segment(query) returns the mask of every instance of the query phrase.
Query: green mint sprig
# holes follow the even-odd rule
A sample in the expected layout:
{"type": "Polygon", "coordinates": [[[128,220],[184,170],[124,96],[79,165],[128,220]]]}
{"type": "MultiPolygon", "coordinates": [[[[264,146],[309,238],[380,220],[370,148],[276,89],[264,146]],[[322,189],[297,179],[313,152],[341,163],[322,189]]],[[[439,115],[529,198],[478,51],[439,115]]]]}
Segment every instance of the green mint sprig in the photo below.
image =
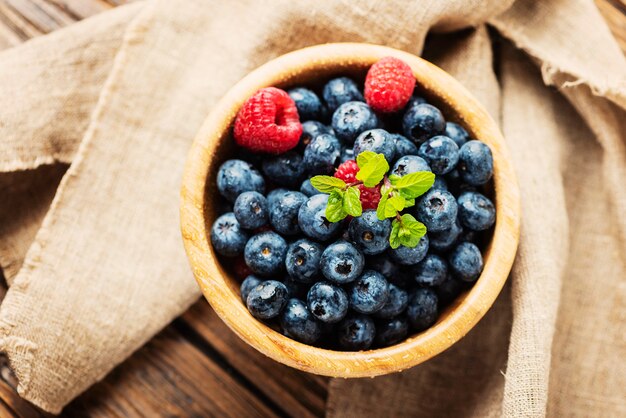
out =
{"type": "Polygon", "coordinates": [[[355,179],[359,180],[353,184],[346,184],[343,180],[330,176],[315,176],[310,180],[313,187],[323,193],[329,194],[329,198],[325,214],[329,222],[339,222],[349,215],[355,217],[361,216],[362,212],[362,206],[360,200],[360,192],[358,186],[363,183],[366,187],[373,187],[380,183],[389,169],[389,165],[382,154],[377,154],[370,151],[365,151],[357,156],[357,166],[360,167],[355,179]]]}
{"type": "Polygon", "coordinates": [[[362,206],[360,200],[360,192],[358,186],[362,184],[366,187],[374,187],[381,184],[381,198],[376,211],[378,219],[394,218],[392,222],[392,228],[389,239],[390,245],[394,249],[402,245],[409,247],[415,247],[427,231],[426,226],[409,214],[400,214],[403,210],[415,205],[415,199],[431,188],[434,183],[435,175],[430,172],[416,172],[401,177],[393,174],[387,177],[386,174],[389,170],[389,165],[383,154],[379,154],[369,151],[364,151],[358,155],[356,160],[359,170],[356,175],[356,182],[349,184],[340,179],[330,176],[314,176],[311,180],[311,185],[320,192],[330,194],[325,214],[329,222],[339,222],[349,215],[355,217],[362,216],[362,206]]]}

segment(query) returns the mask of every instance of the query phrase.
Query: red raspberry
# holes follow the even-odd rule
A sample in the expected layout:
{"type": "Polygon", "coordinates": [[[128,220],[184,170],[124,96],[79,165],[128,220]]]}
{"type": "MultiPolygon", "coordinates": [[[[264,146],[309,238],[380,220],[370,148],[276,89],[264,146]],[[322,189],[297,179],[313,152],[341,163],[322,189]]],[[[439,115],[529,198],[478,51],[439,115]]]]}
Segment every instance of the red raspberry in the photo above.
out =
{"type": "MultiPolygon", "coordinates": [[[[368,188],[361,184],[359,185],[360,197],[363,210],[376,209],[380,200],[380,186],[368,188]]],[[[340,179],[349,184],[356,182],[356,175],[359,170],[358,166],[355,160],[347,160],[347,161],[338,166],[334,175],[335,177],[340,179]]]]}
{"type": "Polygon", "coordinates": [[[415,78],[411,69],[408,64],[401,60],[393,57],[384,57],[370,67],[366,77],[364,92],[365,98],[370,107],[378,112],[388,113],[397,111],[403,108],[407,103],[412,95],[416,82],[415,78]]]}
{"type": "Polygon", "coordinates": [[[342,180],[347,183],[352,183],[356,182],[356,175],[359,170],[359,168],[355,160],[348,160],[338,166],[334,175],[334,177],[338,178],[342,180]]]}
{"type": "Polygon", "coordinates": [[[359,185],[360,193],[360,198],[362,205],[362,209],[365,210],[373,209],[377,209],[381,196],[380,190],[380,186],[368,188],[363,185],[359,185]]]}
{"type": "Polygon", "coordinates": [[[288,151],[296,146],[302,133],[302,128],[296,106],[294,102],[285,91],[272,87],[260,90],[246,101],[238,112],[234,128],[234,137],[237,144],[252,151],[273,154],[278,154],[288,151]]]}

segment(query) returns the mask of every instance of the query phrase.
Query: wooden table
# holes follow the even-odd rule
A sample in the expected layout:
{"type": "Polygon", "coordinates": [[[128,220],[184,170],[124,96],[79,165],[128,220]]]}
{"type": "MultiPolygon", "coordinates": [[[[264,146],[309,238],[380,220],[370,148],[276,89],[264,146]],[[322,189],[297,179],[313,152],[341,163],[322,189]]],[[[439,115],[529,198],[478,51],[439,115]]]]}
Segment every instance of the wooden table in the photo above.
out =
{"type": "MultiPolygon", "coordinates": [[[[329,379],[296,371],[266,358],[245,344],[223,324],[204,300],[200,301],[100,382],[70,404],[63,412],[62,416],[125,417],[152,416],[217,416],[221,417],[276,416],[312,417],[324,415],[329,379]]],[[[0,0],[0,49],[11,47],[33,37],[41,35],[126,2],[128,0],[0,0]]],[[[38,417],[47,415],[20,398],[15,391],[16,383],[5,360],[0,359],[0,416],[38,417]]],[[[595,0],[622,47],[626,52],[626,0],[595,0]]],[[[4,293],[7,285],[1,284],[0,293],[4,293]]]]}

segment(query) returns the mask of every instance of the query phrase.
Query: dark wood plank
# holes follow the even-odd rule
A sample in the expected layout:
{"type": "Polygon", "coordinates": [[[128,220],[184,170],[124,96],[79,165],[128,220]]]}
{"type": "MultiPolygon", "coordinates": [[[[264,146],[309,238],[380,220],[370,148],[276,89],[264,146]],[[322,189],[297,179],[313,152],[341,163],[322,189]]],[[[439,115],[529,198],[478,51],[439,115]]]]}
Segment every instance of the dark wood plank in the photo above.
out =
{"type": "Polygon", "coordinates": [[[17,382],[8,365],[8,359],[4,356],[0,356],[0,417],[15,417],[32,418],[50,416],[44,413],[31,404],[19,397],[16,392],[16,388],[17,382]]]}
{"type": "Polygon", "coordinates": [[[145,417],[157,416],[266,417],[281,416],[261,400],[255,392],[195,347],[176,330],[170,326],[108,375],[102,382],[96,384],[86,393],[67,406],[62,415],[66,417],[145,417]]]}
{"type": "Polygon", "coordinates": [[[4,0],[7,6],[9,7],[24,20],[36,28],[40,33],[47,33],[75,22],[76,20],[72,18],[55,6],[42,0],[31,0],[27,1],[17,0],[4,0]]]}
{"type": "Polygon", "coordinates": [[[51,4],[62,10],[74,19],[79,20],[102,12],[110,9],[116,6],[104,0],[46,0],[51,4]]]}
{"type": "Polygon", "coordinates": [[[179,321],[186,331],[185,335],[189,338],[194,338],[189,332],[197,333],[203,340],[207,344],[220,353],[226,361],[240,372],[262,392],[282,408],[285,412],[294,416],[303,417],[324,416],[328,379],[323,377],[301,372],[278,363],[261,354],[244,342],[227,327],[205,301],[201,300],[185,313],[179,321]]]}

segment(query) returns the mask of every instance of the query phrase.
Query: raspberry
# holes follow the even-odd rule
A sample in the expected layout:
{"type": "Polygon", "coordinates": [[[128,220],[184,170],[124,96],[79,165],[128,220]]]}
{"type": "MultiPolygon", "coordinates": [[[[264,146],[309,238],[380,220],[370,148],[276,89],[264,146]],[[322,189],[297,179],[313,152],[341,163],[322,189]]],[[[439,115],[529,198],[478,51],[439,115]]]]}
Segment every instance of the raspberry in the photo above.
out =
{"type": "Polygon", "coordinates": [[[234,128],[234,137],[237,144],[252,151],[273,154],[278,154],[288,151],[296,146],[302,133],[302,126],[299,120],[299,116],[294,102],[285,91],[272,87],[260,90],[246,101],[238,112],[234,128]]]}
{"type": "MultiPolygon", "coordinates": [[[[376,209],[380,200],[380,187],[378,186],[367,188],[363,184],[359,185],[360,197],[363,210],[376,209]]],[[[347,160],[347,161],[338,166],[334,176],[349,184],[356,182],[356,175],[359,170],[358,166],[355,160],[347,160]]]]}
{"type": "Polygon", "coordinates": [[[380,192],[380,188],[379,186],[368,188],[363,185],[359,185],[360,193],[360,198],[362,205],[363,210],[373,209],[377,209],[381,196],[380,192]]]}
{"type": "Polygon", "coordinates": [[[356,182],[356,173],[360,170],[355,160],[348,160],[338,166],[334,175],[334,177],[338,178],[342,180],[347,183],[352,183],[356,182]]]}
{"type": "Polygon", "coordinates": [[[404,107],[412,96],[416,81],[411,69],[408,64],[401,60],[393,57],[384,57],[370,67],[366,77],[364,93],[366,101],[374,111],[386,113],[398,111],[404,107]]]}

